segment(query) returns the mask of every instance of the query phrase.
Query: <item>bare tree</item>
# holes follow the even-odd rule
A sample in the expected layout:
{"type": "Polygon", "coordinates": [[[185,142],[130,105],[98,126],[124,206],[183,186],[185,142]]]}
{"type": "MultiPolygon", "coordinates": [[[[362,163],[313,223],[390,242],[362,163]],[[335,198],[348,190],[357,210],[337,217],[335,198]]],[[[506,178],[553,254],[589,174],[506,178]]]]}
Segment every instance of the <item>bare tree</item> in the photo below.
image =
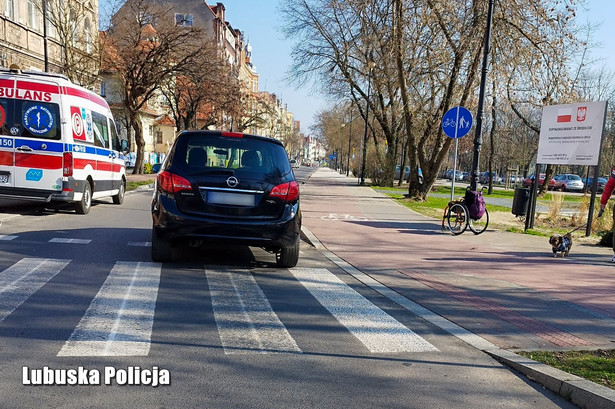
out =
{"type": "MultiPolygon", "coordinates": [[[[370,130],[375,142],[380,133],[386,145],[383,167],[385,174],[384,183],[388,184],[399,152],[400,141],[404,141],[411,171],[408,195],[423,200],[430,190],[440,167],[448,156],[452,140],[444,135],[440,125],[443,114],[451,107],[457,105],[472,107],[476,105],[477,75],[481,60],[488,2],[471,0],[456,3],[454,7],[447,0],[350,0],[346,1],[304,0],[299,1],[285,0],[282,9],[286,17],[285,35],[296,40],[293,52],[295,62],[291,74],[302,82],[317,77],[329,94],[353,98],[359,111],[365,119],[366,101],[377,128],[370,123],[370,130]],[[418,167],[423,170],[424,184],[418,184],[418,167]]],[[[535,62],[529,63],[531,54],[540,60],[542,71],[552,70],[552,77],[544,78],[540,85],[564,94],[566,54],[560,51],[569,44],[570,28],[566,23],[565,12],[555,0],[538,4],[530,0],[523,0],[514,4],[500,5],[495,17],[494,37],[510,42],[501,73],[492,71],[502,79],[519,64],[525,64],[524,75],[529,76],[535,62]],[[563,77],[560,81],[548,82],[557,75],[563,77]],[[526,54],[522,59],[515,56],[522,51],[526,54]]]]}
{"type": "Polygon", "coordinates": [[[216,45],[215,41],[212,37],[202,45],[201,52],[195,57],[194,64],[188,66],[180,73],[174,77],[170,77],[162,84],[161,91],[168,104],[179,130],[184,129],[193,129],[197,127],[197,115],[201,118],[206,118],[204,126],[213,125],[218,122],[213,112],[213,107],[222,108],[230,95],[234,94],[239,86],[236,76],[230,75],[231,69],[223,60],[216,45]]]}
{"type": "Polygon", "coordinates": [[[277,133],[276,120],[278,119],[276,111],[275,102],[264,93],[254,93],[245,86],[239,83],[238,89],[227,96],[227,102],[224,106],[224,110],[230,117],[232,121],[231,126],[232,130],[242,132],[252,127],[259,128],[268,128],[268,136],[282,136],[277,133]]]}
{"type": "Polygon", "coordinates": [[[180,27],[175,25],[172,12],[170,8],[154,4],[147,0],[128,0],[114,17],[106,36],[104,55],[104,67],[120,82],[123,93],[123,104],[128,114],[130,125],[133,130],[137,151],[134,173],[142,173],[145,142],[140,115],[140,111],[168,79],[184,74],[186,68],[195,64],[195,58],[203,51],[203,36],[201,30],[190,27],[180,27]]]}
{"type": "Polygon", "coordinates": [[[50,60],[56,58],[59,62],[58,70],[73,82],[89,88],[94,88],[99,81],[100,55],[100,46],[98,34],[97,10],[93,9],[90,2],[79,0],[39,0],[36,6],[41,14],[45,13],[45,19],[47,23],[46,31],[49,41],[50,60]]]}

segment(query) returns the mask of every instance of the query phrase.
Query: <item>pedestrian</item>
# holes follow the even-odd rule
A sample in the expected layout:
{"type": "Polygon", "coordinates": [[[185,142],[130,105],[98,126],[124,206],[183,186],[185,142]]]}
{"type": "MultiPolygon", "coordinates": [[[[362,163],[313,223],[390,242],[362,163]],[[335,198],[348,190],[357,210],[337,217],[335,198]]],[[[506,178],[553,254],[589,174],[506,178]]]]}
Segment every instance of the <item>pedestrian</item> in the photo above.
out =
{"type": "MultiPolygon", "coordinates": [[[[605,186],[604,190],[601,197],[600,204],[600,209],[598,217],[601,217],[607,204],[609,199],[615,188],[615,167],[612,167],[611,174],[609,179],[605,186]]],[[[613,233],[612,245],[614,254],[612,258],[611,262],[615,263],[615,209],[613,209],[613,220],[612,235],[613,233]]]]}

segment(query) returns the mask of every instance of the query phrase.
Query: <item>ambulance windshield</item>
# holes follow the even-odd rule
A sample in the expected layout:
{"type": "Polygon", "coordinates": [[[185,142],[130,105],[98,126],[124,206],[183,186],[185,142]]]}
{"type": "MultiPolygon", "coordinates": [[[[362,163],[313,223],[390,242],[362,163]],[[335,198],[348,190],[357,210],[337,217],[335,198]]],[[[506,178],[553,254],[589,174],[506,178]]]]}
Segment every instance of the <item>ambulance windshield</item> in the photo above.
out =
{"type": "Polygon", "coordinates": [[[16,99],[0,98],[0,134],[4,135],[57,140],[60,140],[60,122],[59,107],[57,104],[38,101],[31,101],[16,99]]]}

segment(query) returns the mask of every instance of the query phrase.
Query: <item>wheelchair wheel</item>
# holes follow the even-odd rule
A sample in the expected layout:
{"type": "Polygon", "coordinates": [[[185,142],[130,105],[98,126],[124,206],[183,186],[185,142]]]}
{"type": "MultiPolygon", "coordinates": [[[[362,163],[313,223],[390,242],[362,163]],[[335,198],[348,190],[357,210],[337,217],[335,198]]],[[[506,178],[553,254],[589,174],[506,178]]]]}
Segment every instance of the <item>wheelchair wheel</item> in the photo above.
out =
{"type": "Polygon", "coordinates": [[[485,209],[485,212],[481,218],[476,220],[470,219],[468,220],[469,227],[472,232],[477,235],[480,234],[486,230],[488,226],[489,220],[489,214],[487,209],[485,209]]]}
{"type": "Polygon", "coordinates": [[[447,216],[447,221],[450,232],[454,235],[458,235],[464,232],[468,226],[468,210],[463,204],[459,203],[454,203],[449,209],[447,216]]]}

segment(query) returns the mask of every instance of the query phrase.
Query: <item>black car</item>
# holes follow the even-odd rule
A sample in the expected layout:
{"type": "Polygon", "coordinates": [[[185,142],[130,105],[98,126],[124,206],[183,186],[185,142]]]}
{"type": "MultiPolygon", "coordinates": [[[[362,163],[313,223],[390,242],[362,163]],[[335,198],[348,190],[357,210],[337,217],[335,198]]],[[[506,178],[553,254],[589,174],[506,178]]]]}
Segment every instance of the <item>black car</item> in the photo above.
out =
{"type": "Polygon", "coordinates": [[[288,157],[281,142],[275,139],[239,133],[214,131],[184,131],[178,135],[157,175],[152,206],[153,225],[152,234],[152,260],[157,261],[173,260],[177,246],[194,246],[210,242],[234,244],[262,247],[275,254],[278,267],[293,267],[298,263],[301,222],[298,184],[294,177],[288,157]]]}

